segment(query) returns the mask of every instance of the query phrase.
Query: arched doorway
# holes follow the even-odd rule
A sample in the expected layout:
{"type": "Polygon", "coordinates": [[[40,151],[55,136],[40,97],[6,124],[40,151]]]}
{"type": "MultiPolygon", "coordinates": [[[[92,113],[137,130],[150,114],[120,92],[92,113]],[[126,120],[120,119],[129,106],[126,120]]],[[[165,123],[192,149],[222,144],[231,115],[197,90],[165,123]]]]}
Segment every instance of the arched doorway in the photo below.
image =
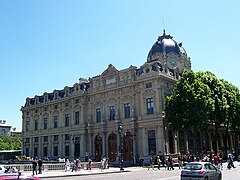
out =
{"type": "Polygon", "coordinates": [[[117,148],[117,135],[115,133],[111,133],[109,136],[108,141],[108,157],[110,161],[114,161],[116,160],[117,148]]]}
{"type": "Polygon", "coordinates": [[[95,160],[97,161],[101,161],[102,157],[102,136],[101,135],[97,135],[95,138],[95,160]]]}
{"type": "Polygon", "coordinates": [[[133,141],[132,136],[130,132],[126,132],[124,138],[123,146],[124,146],[123,160],[125,161],[129,161],[133,160],[133,141]]]}
{"type": "Polygon", "coordinates": [[[81,157],[80,156],[80,137],[76,137],[72,140],[74,140],[74,156],[77,158],[81,157]]]}

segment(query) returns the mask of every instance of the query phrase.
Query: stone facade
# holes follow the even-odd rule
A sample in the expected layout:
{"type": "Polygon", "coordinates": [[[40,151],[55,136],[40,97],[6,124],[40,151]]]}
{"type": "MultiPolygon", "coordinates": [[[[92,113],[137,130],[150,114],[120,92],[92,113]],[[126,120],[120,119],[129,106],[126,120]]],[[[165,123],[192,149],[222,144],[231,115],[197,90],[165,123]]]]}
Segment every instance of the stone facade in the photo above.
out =
{"type": "Polygon", "coordinates": [[[98,161],[103,157],[109,157],[111,162],[118,162],[120,141],[123,143],[123,160],[135,163],[139,156],[143,156],[156,155],[170,153],[179,153],[178,143],[172,138],[170,143],[163,118],[164,114],[164,103],[166,96],[170,94],[174,85],[185,69],[191,69],[190,59],[187,55],[181,44],[179,44],[164,32],[158,39],[150,51],[146,62],[139,68],[132,65],[128,68],[121,70],[116,69],[112,64],[109,64],[107,69],[100,75],[87,79],[80,78],[78,83],[76,83],[71,87],[66,87],[61,90],[55,90],[51,93],[45,93],[41,96],[36,96],[33,98],[27,98],[25,104],[21,109],[22,115],[23,144],[22,149],[23,155],[32,156],[57,158],[62,157],[72,158],[79,157],[83,160],[86,158],[91,158],[98,161]],[[123,129],[120,137],[119,130],[120,124],[123,129]]]}

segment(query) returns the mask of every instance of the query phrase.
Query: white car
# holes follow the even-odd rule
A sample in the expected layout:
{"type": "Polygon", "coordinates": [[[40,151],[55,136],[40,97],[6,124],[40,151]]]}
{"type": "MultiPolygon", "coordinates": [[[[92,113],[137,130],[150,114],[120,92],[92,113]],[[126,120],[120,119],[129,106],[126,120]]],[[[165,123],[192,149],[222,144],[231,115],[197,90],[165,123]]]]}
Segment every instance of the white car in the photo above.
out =
{"type": "Polygon", "coordinates": [[[6,167],[5,169],[3,165],[0,165],[0,173],[5,173],[6,167]]]}
{"type": "Polygon", "coordinates": [[[222,174],[220,170],[218,169],[212,164],[208,162],[190,162],[192,163],[187,163],[184,167],[181,172],[180,179],[183,180],[222,180],[222,174]]]}

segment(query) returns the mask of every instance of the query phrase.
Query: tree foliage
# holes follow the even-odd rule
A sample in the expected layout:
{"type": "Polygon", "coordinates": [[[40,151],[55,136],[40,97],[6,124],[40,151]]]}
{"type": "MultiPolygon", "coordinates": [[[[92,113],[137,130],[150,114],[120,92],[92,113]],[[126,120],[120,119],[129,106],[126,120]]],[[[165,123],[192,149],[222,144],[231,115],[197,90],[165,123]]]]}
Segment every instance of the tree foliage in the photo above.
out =
{"type": "MultiPolygon", "coordinates": [[[[210,125],[214,128],[215,141],[216,143],[218,131],[221,126],[224,126],[227,132],[230,131],[237,133],[240,133],[240,96],[239,89],[230,83],[222,79],[218,79],[215,75],[210,72],[199,72],[195,73],[192,71],[185,71],[180,80],[176,84],[171,95],[166,98],[166,108],[165,112],[167,121],[173,129],[179,130],[186,129],[184,130],[199,128],[204,128],[210,125]]],[[[214,147],[217,148],[217,143],[214,147]]]]}
{"type": "Polygon", "coordinates": [[[193,71],[185,71],[182,75],[181,79],[177,82],[172,94],[166,98],[166,107],[165,111],[167,120],[170,125],[173,129],[180,130],[188,129],[193,128],[206,128],[207,124],[209,113],[212,109],[212,103],[210,96],[210,91],[209,87],[198,79],[196,75],[193,71]]]}
{"type": "Polygon", "coordinates": [[[5,134],[4,135],[0,135],[0,150],[21,150],[21,136],[18,135],[14,136],[9,135],[5,134]]]}

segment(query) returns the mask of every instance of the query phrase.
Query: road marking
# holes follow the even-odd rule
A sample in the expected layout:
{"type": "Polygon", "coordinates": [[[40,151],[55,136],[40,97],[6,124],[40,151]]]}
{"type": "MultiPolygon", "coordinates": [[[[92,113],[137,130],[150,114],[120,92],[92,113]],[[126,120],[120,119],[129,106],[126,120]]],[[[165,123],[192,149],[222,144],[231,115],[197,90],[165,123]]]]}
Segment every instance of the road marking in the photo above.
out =
{"type": "Polygon", "coordinates": [[[179,178],[179,176],[174,176],[172,177],[165,178],[157,179],[158,180],[166,180],[179,178]]]}

